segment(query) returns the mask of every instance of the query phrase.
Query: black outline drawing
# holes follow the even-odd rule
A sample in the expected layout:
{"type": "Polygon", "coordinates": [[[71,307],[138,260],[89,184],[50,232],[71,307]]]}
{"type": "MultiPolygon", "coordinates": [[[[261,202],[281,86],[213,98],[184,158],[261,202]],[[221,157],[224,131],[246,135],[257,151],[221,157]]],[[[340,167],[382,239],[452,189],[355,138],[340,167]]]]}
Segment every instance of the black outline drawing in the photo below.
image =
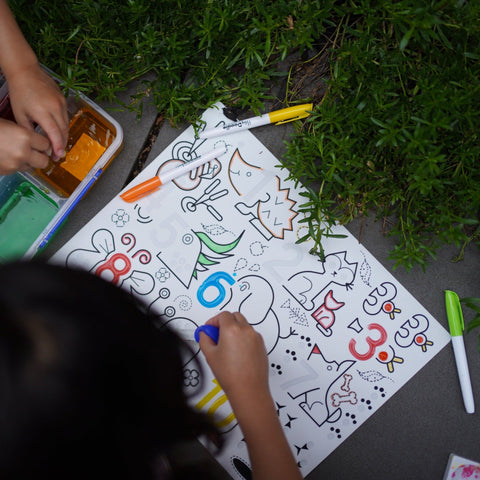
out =
{"type": "Polygon", "coordinates": [[[148,295],[153,291],[155,284],[154,278],[147,272],[134,268],[132,263],[148,264],[151,260],[151,255],[149,251],[140,249],[130,254],[136,243],[136,237],[130,233],[126,233],[121,236],[121,244],[127,247],[126,252],[116,250],[114,234],[109,230],[102,228],[94,232],[90,240],[93,249],[85,249],[79,248],[72,251],[68,254],[65,263],[67,267],[78,266],[84,268],[98,276],[102,276],[112,283],[136,295],[148,295]],[[111,272],[106,278],[104,272],[111,272]]]}
{"type": "Polygon", "coordinates": [[[185,368],[200,352],[200,348],[194,337],[194,333],[198,325],[194,320],[186,317],[178,317],[170,318],[165,321],[159,313],[161,311],[163,304],[162,299],[159,297],[149,305],[148,310],[153,313],[157,313],[158,317],[158,322],[159,328],[170,328],[176,332],[187,344],[190,348],[186,348],[181,351],[184,359],[183,367],[185,368]]]}
{"type": "Polygon", "coordinates": [[[213,202],[229,194],[228,189],[224,189],[214,192],[214,190],[220,185],[220,179],[215,179],[209,186],[205,188],[202,194],[197,198],[190,196],[184,197],[181,201],[181,209],[185,212],[195,213],[199,205],[203,205],[206,209],[216,220],[220,222],[223,220],[223,216],[210,204],[213,202]]]}
{"type": "MultiPolygon", "coordinates": [[[[164,251],[159,251],[156,256],[171,272],[177,279],[181,283],[188,289],[193,278],[197,279],[198,273],[207,271],[211,266],[219,264],[221,260],[231,257],[234,254],[228,253],[237,247],[244,233],[244,231],[233,241],[227,244],[222,244],[215,242],[204,232],[196,232],[192,230],[183,234],[182,239],[185,247],[194,248],[198,249],[194,265],[188,266],[190,273],[187,279],[181,279],[173,264],[169,264],[171,259],[166,260],[162,255],[164,251]],[[184,280],[188,280],[186,284],[184,280]]],[[[177,257],[172,260],[178,260],[177,257]]]]}
{"type": "Polygon", "coordinates": [[[118,208],[111,216],[111,220],[114,225],[118,228],[123,228],[130,220],[130,215],[122,208],[118,208]]]}
{"type": "Polygon", "coordinates": [[[394,363],[403,364],[405,360],[401,357],[397,357],[394,349],[392,345],[387,345],[387,348],[390,349],[390,352],[386,351],[385,348],[377,354],[375,356],[376,360],[381,363],[386,365],[389,373],[394,373],[394,363]]]}
{"type": "Polygon", "coordinates": [[[335,323],[336,317],[335,311],[343,307],[346,303],[337,301],[333,296],[333,290],[329,290],[325,296],[324,301],[321,306],[314,311],[311,315],[313,319],[317,322],[316,325],[317,328],[323,335],[328,337],[333,334],[332,327],[335,323]]]}
{"type": "MultiPolygon", "coordinates": [[[[175,167],[194,160],[201,155],[197,152],[205,140],[194,139],[193,141],[183,140],[174,144],[172,148],[171,159],[164,162],[160,165],[156,172],[157,176],[163,170],[168,170],[175,167]]],[[[222,168],[221,164],[216,158],[185,175],[177,178],[171,181],[180,189],[186,191],[193,190],[199,186],[203,179],[212,179],[219,174],[222,168]]]]}
{"type": "Polygon", "coordinates": [[[360,272],[359,270],[360,277],[364,284],[365,284],[370,287],[372,287],[371,283],[370,285],[370,281],[372,274],[372,270],[371,266],[368,262],[366,256],[362,250],[361,252],[362,254],[364,259],[360,266],[360,272]]]}
{"type": "Polygon", "coordinates": [[[414,344],[420,347],[424,353],[426,352],[428,346],[433,346],[434,343],[429,340],[425,334],[429,327],[429,322],[426,316],[422,314],[415,314],[401,325],[400,329],[396,332],[394,338],[397,345],[403,348],[407,348],[414,344]]]}
{"type": "Polygon", "coordinates": [[[275,296],[273,287],[266,279],[258,275],[247,275],[238,279],[235,284],[231,287],[229,298],[220,306],[220,310],[238,311],[244,315],[252,326],[262,335],[268,353],[272,352],[275,348],[279,340],[288,338],[293,335],[297,335],[294,329],[290,328],[289,333],[285,336],[281,336],[280,324],[276,313],[272,308],[275,296]]]}
{"type": "Polygon", "coordinates": [[[154,220],[153,219],[150,215],[144,216],[141,213],[141,209],[142,207],[138,205],[140,204],[135,204],[134,209],[137,214],[138,218],[135,220],[139,223],[144,224],[148,224],[152,222],[154,220]]]}
{"type": "Polygon", "coordinates": [[[287,283],[282,285],[285,289],[305,310],[310,311],[315,308],[315,299],[331,284],[335,284],[340,286],[344,286],[347,290],[353,288],[353,283],[355,279],[358,263],[354,262],[350,263],[347,259],[347,251],[341,251],[326,255],[325,260],[319,263],[323,271],[317,271],[309,270],[297,272],[288,278],[287,283]],[[343,274],[345,278],[340,278],[343,274]]]}
{"type": "Polygon", "coordinates": [[[258,176],[263,179],[265,176],[263,172],[264,168],[246,162],[241,155],[239,149],[237,148],[229,161],[228,176],[230,183],[238,196],[243,196],[246,192],[241,191],[239,184],[236,180],[241,179],[242,173],[242,169],[246,178],[244,180],[249,189],[253,187],[257,188],[257,183],[253,177],[258,176]],[[238,167],[234,171],[233,166],[238,162],[238,167]]]}
{"type": "Polygon", "coordinates": [[[292,307],[291,302],[288,297],[279,307],[282,308],[288,309],[289,313],[289,320],[293,319],[294,323],[308,328],[309,324],[307,316],[304,311],[300,311],[300,307],[292,307]]]}
{"type": "Polygon", "coordinates": [[[373,383],[381,381],[385,379],[387,379],[393,382],[394,383],[393,379],[384,375],[380,372],[376,370],[370,370],[361,372],[361,371],[357,369],[356,371],[361,379],[371,383],[373,383]]]}
{"type": "Polygon", "coordinates": [[[376,315],[382,311],[388,315],[393,321],[396,313],[401,313],[400,309],[396,308],[393,301],[397,295],[397,288],[392,282],[383,282],[371,292],[363,302],[363,310],[369,315],[376,315]]]}
{"type": "Polygon", "coordinates": [[[335,423],[341,418],[342,409],[336,406],[332,412],[330,408],[334,406],[329,402],[330,393],[339,378],[353,366],[356,362],[352,360],[344,360],[339,363],[334,360],[330,361],[326,359],[316,343],[312,349],[306,361],[298,362],[309,372],[303,376],[298,376],[282,385],[292,399],[299,401],[298,405],[312,420],[319,428],[325,423],[335,423]],[[322,386],[316,380],[319,376],[322,380],[322,386]],[[322,389],[327,385],[326,390],[322,389]]]}
{"type": "Polygon", "coordinates": [[[241,479],[246,480],[252,480],[252,473],[251,468],[246,461],[237,455],[233,455],[230,460],[235,472],[241,479]]]}
{"type": "Polygon", "coordinates": [[[265,239],[269,241],[273,238],[284,239],[286,231],[293,231],[293,219],[299,214],[293,208],[297,202],[289,198],[290,187],[282,188],[280,182],[280,178],[276,175],[277,185],[274,193],[273,187],[270,194],[266,191],[261,194],[266,196],[256,200],[250,205],[240,202],[235,204],[235,208],[244,216],[250,217],[249,222],[265,239]],[[280,219],[272,213],[272,207],[277,207],[285,202],[291,205],[287,208],[282,210],[282,212],[289,212],[286,217],[280,219]]]}

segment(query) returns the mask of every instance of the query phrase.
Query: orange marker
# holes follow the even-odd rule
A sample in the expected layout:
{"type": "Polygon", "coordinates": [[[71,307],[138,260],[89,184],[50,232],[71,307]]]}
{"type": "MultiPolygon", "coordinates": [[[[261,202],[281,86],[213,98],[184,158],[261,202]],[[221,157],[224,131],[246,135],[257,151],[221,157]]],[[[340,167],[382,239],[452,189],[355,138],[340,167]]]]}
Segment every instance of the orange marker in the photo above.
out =
{"type": "Polygon", "coordinates": [[[158,189],[161,185],[203,165],[208,162],[225,154],[227,150],[226,148],[220,148],[200,156],[193,160],[184,163],[150,179],[139,184],[120,195],[123,200],[127,202],[133,202],[144,196],[149,194],[158,189]]]}

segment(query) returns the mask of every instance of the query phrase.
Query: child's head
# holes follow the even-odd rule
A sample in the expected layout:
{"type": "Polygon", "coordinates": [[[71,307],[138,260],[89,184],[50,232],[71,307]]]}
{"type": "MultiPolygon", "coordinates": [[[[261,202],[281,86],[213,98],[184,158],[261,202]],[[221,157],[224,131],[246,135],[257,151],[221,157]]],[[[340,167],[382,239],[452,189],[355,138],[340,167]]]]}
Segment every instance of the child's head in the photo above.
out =
{"type": "Polygon", "coordinates": [[[188,348],[168,329],[157,329],[149,317],[140,311],[129,294],[86,272],[69,270],[46,264],[32,262],[10,264],[0,268],[0,478],[7,478],[65,478],[151,478],[155,458],[175,443],[213,430],[209,422],[187,405],[183,389],[182,348],[188,348]]]}

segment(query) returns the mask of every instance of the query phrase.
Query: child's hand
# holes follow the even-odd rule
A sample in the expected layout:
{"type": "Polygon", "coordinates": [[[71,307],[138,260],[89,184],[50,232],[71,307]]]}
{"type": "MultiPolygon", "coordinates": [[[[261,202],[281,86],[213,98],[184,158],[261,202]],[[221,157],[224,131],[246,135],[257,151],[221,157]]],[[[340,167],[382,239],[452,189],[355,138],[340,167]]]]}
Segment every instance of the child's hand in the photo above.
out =
{"type": "Polygon", "coordinates": [[[219,328],[218,345],[202,331],[199,341],[200,347],[217,380],[227,396],[246,442],[252,468],[252,478],[260,480],[301,480],[301,475],[282,428],[268,385],[268,359],[263,339],[239,312],[232,313],[223,312],[208,321],[207,324],[213,325],[219,328]]]}
{"type": "MultiPolygon", "coordinates": [[[[7,78],[12,109],[16,120],[19,125],[31,131],[34,131],[34,123],[38,124],[46,134],[50,142],[54,159],[61,158],[65,153],[65,149],[68,138],[69,121],[66,106],[66,101],[55,81],[36,63],[17,70],[14,74],[7,78]]],[[[29,159],[23,159],[29,163],[34,165],[29,159]]],[[[32,149],[38,150],[33,144],[32,149]]]]}
{"type": "Polygon", "coordinates": [[[268,379],[268,361],[265,346],[262,338],[239,312],[232,313],[228,312],[223,312],[208,320],[207,324],[213,325],[219,328],[219,340],[217,345],[205,334],[201,332],[199,345],[208,363],[235,410],[234,402],[237,405],[247,399],[252,400],[252,394],[257,395],[262,392],[269,392],[268,379]]]}
{"type": "Polygon", "coordinates": [[[0,175],[8,175],[18,171],[25,171],[31,167],[38,168],[45,168],[48,164],[48,158],[52,151],[49,140],[44,136],[18,125],[11,121],[0,119],[0,175]]]}

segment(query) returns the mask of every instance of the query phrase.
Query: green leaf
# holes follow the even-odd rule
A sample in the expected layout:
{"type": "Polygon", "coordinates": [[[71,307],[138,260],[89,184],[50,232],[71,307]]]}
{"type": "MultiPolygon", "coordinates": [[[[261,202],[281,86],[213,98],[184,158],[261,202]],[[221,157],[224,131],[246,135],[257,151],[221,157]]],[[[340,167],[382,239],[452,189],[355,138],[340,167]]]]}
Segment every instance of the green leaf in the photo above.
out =
{"type": "Polygon", "coordinates": [[[467,323],[466,328],[467,333],[471,332],[474,329],[478,327],[480,327],[480,316],[477,315],[476,317],[467,323]]]}
{"type": "Polygon", "coordinates": [[[464,297],[466,298],[461,298],[460,301],[461,303],[466,305],[468,308],[479,311],[480,313],[480,298],[474,297],[464,297]]]}
{"type": "Polygon", "coordinates": [[[401,40],[399,46],[400,51],[402,51],[406,48],[413,33],[415,29],[413,26],[412,26],[406,33],[401,40]]]}

